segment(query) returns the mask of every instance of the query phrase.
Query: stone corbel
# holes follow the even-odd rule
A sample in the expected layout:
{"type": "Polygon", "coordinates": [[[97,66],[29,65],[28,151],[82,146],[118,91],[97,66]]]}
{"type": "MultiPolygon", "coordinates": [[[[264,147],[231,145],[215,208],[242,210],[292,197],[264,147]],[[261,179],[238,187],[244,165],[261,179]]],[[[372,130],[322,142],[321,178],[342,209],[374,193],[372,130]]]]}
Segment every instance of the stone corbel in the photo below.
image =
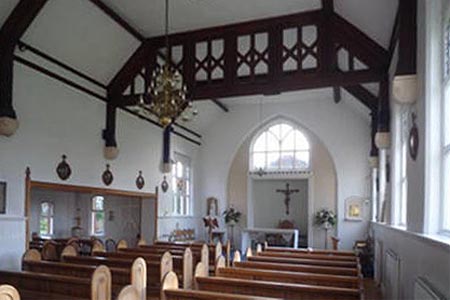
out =
{"type": "Polygon", "coordinates": [[[403,75],[395,76],[393,80],[392,86],[392,90],[393,96],[396,101],[401,104],[406,104],[410,105],[416,103],[418,96],[418,84],[417,75],[415,74],[413,75],[403,75]]]}

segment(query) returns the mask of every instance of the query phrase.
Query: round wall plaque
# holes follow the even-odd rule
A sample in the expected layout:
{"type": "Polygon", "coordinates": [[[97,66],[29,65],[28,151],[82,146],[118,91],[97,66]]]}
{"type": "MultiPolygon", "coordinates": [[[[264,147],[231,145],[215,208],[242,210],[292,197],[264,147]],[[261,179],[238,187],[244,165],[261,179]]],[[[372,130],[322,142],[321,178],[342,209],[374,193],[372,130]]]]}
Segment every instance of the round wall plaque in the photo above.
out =
{"type": "Polygon", "coordinates": [[[142,189],[145,185],[145,181],[142,175],[142,171],[139,171],[139,174],[137,178],[136,179],[136,185],[138,189],[142,189]]]}
{"type": "Polygon", "coordinates": [[[70,167],[66,160],[67,158],[67,156],[66,155],[62,155],[62,160],[58,165],[56,169],[57,174],[61,180],[66,180],[70,177],[71,173],[72,172],[70,167]]]}
{"type": "Polygon", "coordinates": [[[410,131],[409,138],[409,150],[410,156],[412,160],[416,161],[418,153],[419,142],[419,138],[418,129],[416,122],[416,116],[413,112],[412,117],[412,127],[410,131]]]}
{"type": "Polygon", "coordinates": [[[164,176],[163,182],[161,184],[162,191],[165,193],[168,191],[169,185],[167,181],[166,176],[164,176]]]}
{"type": "Polygon", "coordinates": [[[108,163],[106,166],[106,169],[102,175],[102,179],[104,184],[108,186],[113,182],[114,177],[111,171],[110,170],[110,166],[108,163]]]}

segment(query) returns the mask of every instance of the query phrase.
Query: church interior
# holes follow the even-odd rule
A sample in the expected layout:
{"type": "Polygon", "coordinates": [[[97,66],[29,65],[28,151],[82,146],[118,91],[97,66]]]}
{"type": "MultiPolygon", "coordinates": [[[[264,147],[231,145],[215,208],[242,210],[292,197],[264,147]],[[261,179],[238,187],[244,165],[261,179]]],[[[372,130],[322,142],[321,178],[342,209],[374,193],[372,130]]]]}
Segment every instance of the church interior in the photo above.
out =
{"type": "Polygon", "coordinates": [[[287,299],[450,300],[450,0],[0,0],[0,300],[112,300],[178,300],[195,299],[242,300],[287,299]]]}

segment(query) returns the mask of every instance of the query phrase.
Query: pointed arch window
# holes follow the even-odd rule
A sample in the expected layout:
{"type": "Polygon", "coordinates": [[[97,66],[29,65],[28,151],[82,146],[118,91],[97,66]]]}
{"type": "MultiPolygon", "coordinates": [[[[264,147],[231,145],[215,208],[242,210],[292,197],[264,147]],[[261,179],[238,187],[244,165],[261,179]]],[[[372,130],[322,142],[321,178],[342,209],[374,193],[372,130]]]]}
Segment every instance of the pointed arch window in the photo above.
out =
{"type": "Polygon", "coordinates": [[[252,144],[250,154],[250,170],[254,171],[263,169],[268,171],[287,170],[310,170],[310,145],[306,137],[300,129],[285,122],[281,122],[270,126],[256,137],[252,144]]]}

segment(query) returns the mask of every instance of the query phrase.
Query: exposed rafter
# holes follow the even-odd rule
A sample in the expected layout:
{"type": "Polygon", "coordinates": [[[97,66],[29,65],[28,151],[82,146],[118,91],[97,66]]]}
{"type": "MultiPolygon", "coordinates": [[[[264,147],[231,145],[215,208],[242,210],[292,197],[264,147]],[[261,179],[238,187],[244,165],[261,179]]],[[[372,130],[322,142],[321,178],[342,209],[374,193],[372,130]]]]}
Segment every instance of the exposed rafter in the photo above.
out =
{"type": "MultiPolygon", "coordinates": [[[[324,0],[324,9],[291,15],[174,34],[170,36],[171,46],[181,46],[185,54],[177,66],[183,74],[193,99],[202,100],[258,94],[271,95],[287,91],[328,87],[337,87],[357,86],[363,83],[379,82],[385,75],[387,68],[387,51],[354,26],[333,12],[333,0],[324,0]],[[313,25],[318,28],[318,41],[312,47],[299,43],[298,48],[309,47],[299,52],[314,55],[318,62],[318,67],[314,69],[293,71],[283,71],[283,65],[288,57],[299,59],[294,51],[283,47],[283,30],[290,28],[300,28],[313,25]],[[252,40],[257,33],[265,33],[268,37],[268,45],[264,59],[262,54],[250,57],[237,53],[239,36],[249,36],[252,40]],[[356,58],[367,65],[368,69],[354,69],[343,72],[337,72],[337,52],[335,45],[345,48],[356,58]],[[236,74],[241,60],[249,61],[251,72],[246,78],[236,74]],[[212,57],[212,40],[222,41],[224,45],[223,56],[212,57]],[[196,58],[196,48],[199,43],[206,43],[208,54],[204,60],[196,58]],[[267,65],[267,74],[256,73],[253,68],[259,60],[267,65]],[[212,74],[219,63],[224,74],[222,79],[213,79],[212,74]],[[196,78],[199,68],[205,68],[207,79],[202,81],[196,78]]],[[[118,105],[129,105],[129,103],[123,103],[118,95],[122,94],[127,88],[135,85],[134,81],[137,76],[146,79],[141,72],[150,73],[155,68],[160,50],[164,45],[164,37],[156,37],[147,40],[134,54],[110,83],[108,91],[117,96],[118,105]]],[[[368,105],[376,108],[376,103],[368,105]]]]}
{"type": "Polygon", "coordinates": [[[390,42],[389,51],[389,59],[392,60],[395,49],[398,48],[398,61],[395,74],[398,75],[409,75],[417,73],[417,4],[417,0],[400,0],[395,23],[390,42]]]}
{"type": "Polygon", "coordinates": [[[350,94],[361,102],[373,112],[376,112],[378,105],[378,98],[361,85],[356,85],[352,86],[344,86],[343,88],[350,94]]]}
{"type": "Polygon", "coordinates": [[[21,0],[16,6],[2,26],[0,30],[0,117],[8,117],[16,120],[16,114],[13,107],[12,91],[13,87],[13,55],[15,47],[26,30],[46,3],[48,0],[21,0]]]}
{"type": "Polygon", "coordinates": [[[214,103],[221,109],[225,112],[229,112],[229,109],[224,103],[217,99],[212,99],[211,101],[214,103]]]}
{"type": "Polygon", "coordinates": [[[123,28],[125,30],[132,35],[137,39],[142,42],[146,39],[145,38],[138,30],[133,27],[118,14],[101,0],[89,0],[100,9],[107,15],[123,28]]]}

